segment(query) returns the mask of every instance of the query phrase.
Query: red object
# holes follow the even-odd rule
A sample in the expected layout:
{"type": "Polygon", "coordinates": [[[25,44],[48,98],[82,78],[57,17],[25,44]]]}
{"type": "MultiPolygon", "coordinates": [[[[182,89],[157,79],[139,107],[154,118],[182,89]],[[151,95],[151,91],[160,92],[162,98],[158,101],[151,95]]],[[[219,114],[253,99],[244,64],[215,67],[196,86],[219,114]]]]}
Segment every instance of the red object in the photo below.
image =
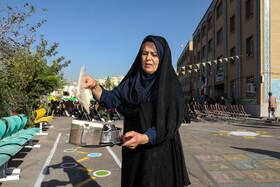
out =
{"type": "Polygon", "coordinates": [[[122,143],[126,143],[124,142],[128,141],[134,137],[132,136],[130,136],[126,137],[122,136],[122,143]]]}

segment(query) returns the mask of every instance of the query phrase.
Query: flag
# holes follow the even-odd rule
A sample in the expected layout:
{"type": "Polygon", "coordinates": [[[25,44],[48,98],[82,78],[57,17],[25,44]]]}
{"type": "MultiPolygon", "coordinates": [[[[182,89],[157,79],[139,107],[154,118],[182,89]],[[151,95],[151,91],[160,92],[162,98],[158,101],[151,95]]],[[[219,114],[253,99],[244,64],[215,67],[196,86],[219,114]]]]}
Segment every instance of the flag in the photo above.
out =
{"type": "Polygon", "coordinates": [[[182,71],[182,74],[185,75],[185,71],[182,71]]]}
{"type": "Polygon", "coordinates": [[[222,59],[220,59],[219,60],[222,64],[222,59]]]}
{"type": "Polygon", "coordinates": [[[204,95],[204,88],[208,86],[208,81],[207,77],[205,78],[203,74],[202,77],[202,84],[201,91],[201,95],[204,95]]]}
{"type": "Polygon", "coordinates": [[[205,68],[206,64],[207,63],[202,63],[205,68]]]}
{"type": "Polygon", "coordinates": [[[197,69],[194,69],[195,72],[197,72],[197,69]]]}
{"type": "Polygon", "coordinates": [[[210,65],[212,65],[212,62],[210,61],[207,63],[210,65]]]}
{"type": "Polygon", "coordinates": [[[192,69],[192,65],[189,65],[189,68],[192,69]]]}
{"type": "Polygon", "coordinates": [[[182,68],[185,72],[185,66],[182,66],[182,68]]]}
{"type": "Polygon", "coordinates": [[[197,67],[200,68],[200,64],[197,64],[197,67]]]}
{"type": "Polygon", "coordinates": [[[239,59],[239,56],[235,56],[236,59],[239,59]]]}
{"type": "Polygon", "coordinates": [[[189,73],[191,73],[191,70],[188,70],[189,73]]]}
{"type": "Polygon", "coordinates": [[[217,64],[217,60],[212,61],[216,64],[217,64]]]}
{"type": "Polygon", "coordinates": [[[224,58],[224,61],[227,62],[228,62],[228,58],[224,58]]]}

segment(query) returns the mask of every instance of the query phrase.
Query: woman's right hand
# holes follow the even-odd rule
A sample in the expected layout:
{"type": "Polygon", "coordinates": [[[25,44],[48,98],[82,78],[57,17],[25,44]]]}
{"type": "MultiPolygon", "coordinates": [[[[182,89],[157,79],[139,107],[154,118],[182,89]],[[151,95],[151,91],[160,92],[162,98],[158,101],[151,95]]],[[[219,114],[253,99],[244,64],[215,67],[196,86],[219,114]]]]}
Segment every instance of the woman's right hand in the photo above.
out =
{"type": "Polygon", "coordinates": [[[94,89],[97,85],[97,81],[88,75],[86,75],[85,78],[84,88],[87,89],[94,89]]]}
{"type": "Polygon", "coordinates": [[[97,82],[97,81],[88,75],[86,75],[85,78],[84,88],[86,89],[90,89],[95,99],[97,99],[99,101],[101,97],[103,91],[101,87],[97,82]]]}

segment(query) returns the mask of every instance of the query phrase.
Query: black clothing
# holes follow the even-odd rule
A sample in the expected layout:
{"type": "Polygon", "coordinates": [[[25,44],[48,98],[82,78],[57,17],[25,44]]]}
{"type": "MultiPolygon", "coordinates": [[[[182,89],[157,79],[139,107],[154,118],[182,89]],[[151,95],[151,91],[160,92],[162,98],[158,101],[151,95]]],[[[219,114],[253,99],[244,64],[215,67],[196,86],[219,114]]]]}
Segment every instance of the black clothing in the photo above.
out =
{"type": "MultiPolygon", "coordinates": [[[[133,150],[126,148],[122,149],[123,160],[122,169],[122,186],[137,187],[180,187],[189,184],[189,182],[185,165],[182,147],[178,130],[176,131],[171,139],[163,144],[160,144],[156,146],[144,145],[139,145],[133,150]],[[183,180],[185,177],[186,181],[183,180]]],[[[151,124],[155,123],[156,119],[156,102],[152,103],[134,104],[123,103],[118,110],[125,116],[124,133],[133,130],[141,133],[145,132],[149,128],[151,128],[151,124]]]]}
{"type": "Polygon", "coordinates": [[[151,75],[156,75],[152,81],[147,84],[149,88],[145,87],[143,83],[143,75],[141,75],[141,48],[131,68],[123,80],[117,88],[121,94],[122,103],[118,109],[125,119],[124,124],[124,133],[133,130],[140,133],[144,133],[149,128],[155,125],[156,129],[156,143],[153,145],[149,144],[145,145],[139,145],[133,151],[123,146],[122,153],[122,187],[135,187],[139,186],[152,187],[161,187],[165,186],[172,187],[180,187],[190,184],[186,168],[181,141],[178,130],[184,117],[185,106],[184,105],[185,101],[183,95],[177,76],[172,66],[170,49],[164,38],[156,36],[149,36],[144,39],[142,44],[146,41],[153,40],[158,50],[164,47],[164,54],[160,58],[160,62],[157,71],[151,75]],[[144,94],[137,88],[139,84],[146,89],[144,94]],[[133,97],[135,93],[138,97],[133,97]]]}
{"type": "Polygon", "coordinates": [[[178,130],[184,118],[185,102],[179,81],[171,62],[171,53],[168,45],[164,38],[156,36],[147,36],[142,43],[140,50],[131,68],[119,86],[112,91],[117,98],[112,97],[105,91],[101,94],[100,105],[107,107],[109,106],[113,108],[118,107],[119,112],[124,116],[124,133],[131,131],[135,131],[143,134],[149,129],[156,129],[156,138],[154,143],[149,143],[145,145],[138,145],[133,151],[126,147],[122,147],[122,187],[176,187],[182,187],[190,184],[183,153],[181,141],[178,130]],[[152,74],[146,74],[142,68],[141,54],[142,56],[142,45],[147,41],[153,41],[156,47],[160,61],[157,70],[152,74]],[[106,92],[110,99],[104,99],[106,92]]]}
{"type": "Polygon", "coordinates": [[[221,98],[220,105],[225,105],[225,101],[226,100],[222,99],[221,98]]]}

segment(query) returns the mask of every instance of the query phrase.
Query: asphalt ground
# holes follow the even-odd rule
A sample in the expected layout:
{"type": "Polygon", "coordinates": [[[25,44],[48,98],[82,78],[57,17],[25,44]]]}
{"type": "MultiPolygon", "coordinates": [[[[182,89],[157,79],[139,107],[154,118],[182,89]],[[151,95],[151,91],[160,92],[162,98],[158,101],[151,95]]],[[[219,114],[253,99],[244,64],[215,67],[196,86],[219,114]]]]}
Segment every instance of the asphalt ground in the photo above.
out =
{"type": "MultiPolygon", "coordinates": [[[[212,122],[200,120],[191,122],[190,124],[182,124],[180,131],[187,166],[192,184],[190,186],[202,187],[209,186],[280,186],[280,124],[277,122],[269,123],[263,120],[251,119],[235,122],[236,123],[220,122],[212,122]]],[[[46,130],[48,136],[40,136],[36,135],[33,139],[35,144],[40,144],[41,148],[23,148],[9,163],[9,168],[21,168],[20,180],[1,182],[2,186],[14,187],[22,186],[26,187],[33,186],[94,186],[115,187],[120,186],[121,168],[120,170],[121,156],[121,146],[105,147],[79,147],[68,143],[69,136],[72,118],[68,117],[55,117],[51,123],[54,127],[46,130]]],[[[122,121],[115,121],[111,123],[122,128],[122,121]]]]}

